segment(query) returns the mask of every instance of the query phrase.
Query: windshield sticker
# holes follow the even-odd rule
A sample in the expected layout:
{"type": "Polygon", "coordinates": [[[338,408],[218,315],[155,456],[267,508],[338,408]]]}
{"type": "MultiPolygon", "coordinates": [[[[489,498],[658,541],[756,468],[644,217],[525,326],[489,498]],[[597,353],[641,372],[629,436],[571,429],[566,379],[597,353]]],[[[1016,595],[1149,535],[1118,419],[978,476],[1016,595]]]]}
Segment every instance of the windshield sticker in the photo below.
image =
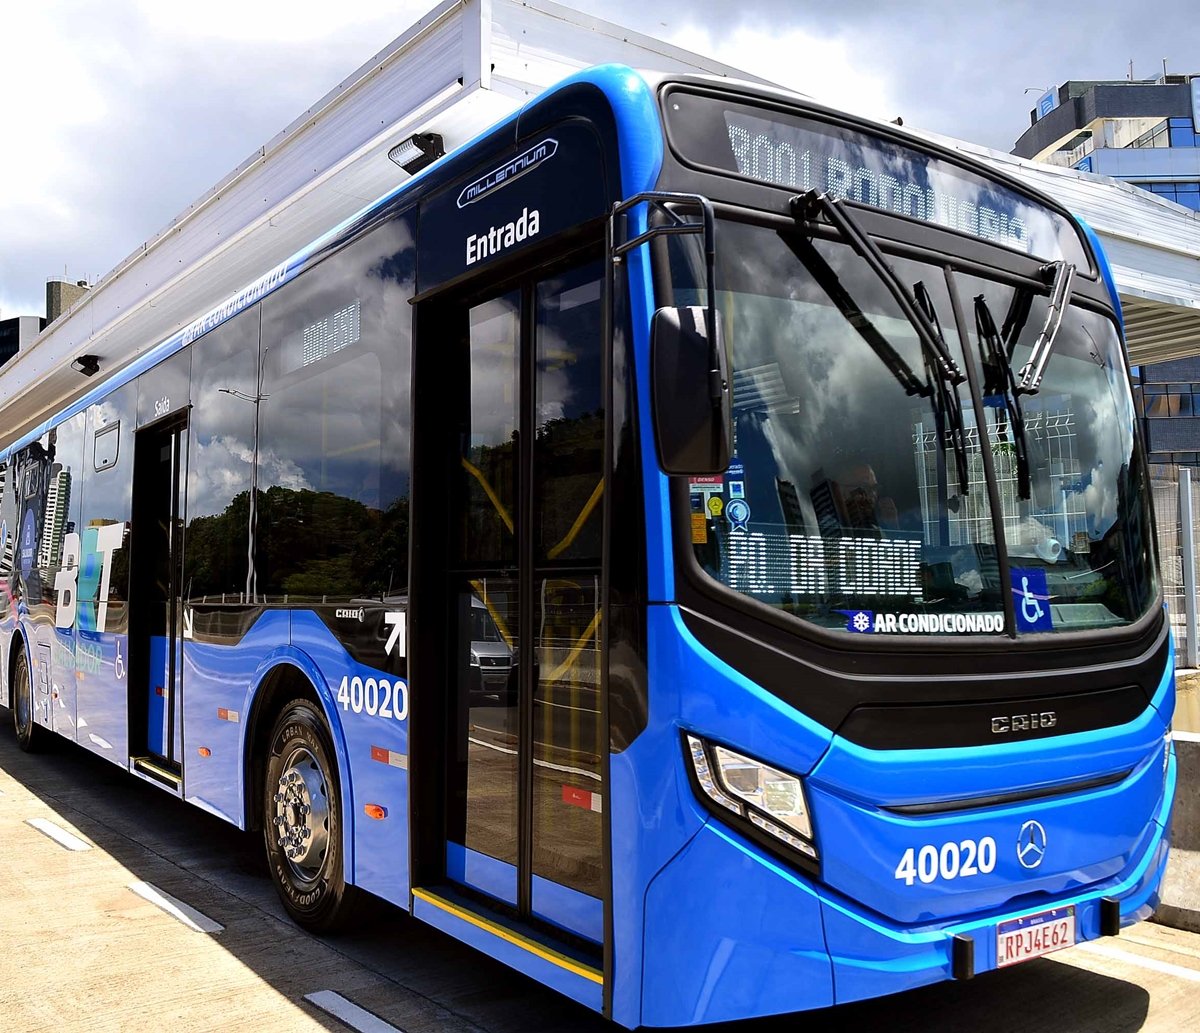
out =
{"type": "Polygon", "coordinates": [[[744,464],[735,456],[731,461],[726,473],[728,480],[728,492],[730,499],[740,499],[745,497],[745,481],[744,464]]]}
{"type": "Polygon", "coordinates": [[[846,630],[853,633],[932,634],[960,634],[1001,633],[1004,629],[1004,615],[1000,613],[898,613],[879,613],[869,610],[837,610],[847,617],[846,630]]]}
{"type": "Polygon", "coordinates": [[[743,498],[735,498],[725,508],[725,512],[733,531],[747,531],[747,526],[751,516],[751,508],[743,498]]]}
{"type": "Polygon", "coordinates": [[[1046,571],[1041,568],[1021,568],[1013,567],[1010,572],[1016,612],[1017,628],[1020,632],[1052,631],[1054,627],[1050,605],[1046,571]]]}
{"type": "Polygon", "coordinates": [[[707,500],[707,509],[711,516],[715,519],[720,517],[724,509],[724,503],[720,495],[710,495],[707,500]]]}
{"type": "Polygon", "coordinates": [[[708,534],[707,521],[703,512],[691,512],[691,531],[692,543],[695,545],[704,545],[708,543],[708,534]]]}

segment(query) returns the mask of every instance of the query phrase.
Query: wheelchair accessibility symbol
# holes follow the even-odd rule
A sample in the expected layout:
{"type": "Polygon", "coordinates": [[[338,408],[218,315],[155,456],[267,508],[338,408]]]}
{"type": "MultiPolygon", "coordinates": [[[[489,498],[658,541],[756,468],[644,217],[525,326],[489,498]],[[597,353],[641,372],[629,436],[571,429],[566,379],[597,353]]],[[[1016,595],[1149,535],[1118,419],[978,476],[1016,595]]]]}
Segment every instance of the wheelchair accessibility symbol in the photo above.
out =
{"type": "Polygon", "coordinates": [[[1036,624],[1043,616],[1043,611],[1036,597],[1029,588],[1029,577],[1022,577],[1022,590],[1023,594],[1022,607],[1022,615],[1025,622],[1029,624],[1036,624]]]}
{"type": "Polygon", "coordinates": [[[1049,594],[1045,569],[1035,568],[1011,568],[1011,575],[1018,630],[1023,631],[1053,631],[1053,619],[1049,604],[1049,594]]]}

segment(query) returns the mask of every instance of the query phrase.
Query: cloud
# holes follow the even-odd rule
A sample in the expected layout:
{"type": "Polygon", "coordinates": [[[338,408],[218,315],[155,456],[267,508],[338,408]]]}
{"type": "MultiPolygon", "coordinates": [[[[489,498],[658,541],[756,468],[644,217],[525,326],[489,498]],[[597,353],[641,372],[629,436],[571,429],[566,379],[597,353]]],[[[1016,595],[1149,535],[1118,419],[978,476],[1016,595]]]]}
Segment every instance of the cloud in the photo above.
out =
{"type": "Polygon", "coordinates": [[[715,59],[811,97],[823,103],[877,119],[894,118],[897,103],[893,90],[880,70],[864,70],[855,57],[855,40],[817,29],[781,28],[758,24],[744,24],[735,26],[690,23],[669,33],[669,42],[715,59]]]}
{"type": "Polygon", "coordinates": [[[111,4],[82,0],[65,12],[62,5],[10,4],[3,17],[5,40],[35,43],[10,45],[0,66],[0,135],[5,141],[5,161],[0,164],[0,303],[4,316],[42,313],[46,277],[95,278],[106,273],[262,145],[404,30],[432,5],[422,0],[362,0],[350,5],[213,0],[202,5],[111,4]]]}

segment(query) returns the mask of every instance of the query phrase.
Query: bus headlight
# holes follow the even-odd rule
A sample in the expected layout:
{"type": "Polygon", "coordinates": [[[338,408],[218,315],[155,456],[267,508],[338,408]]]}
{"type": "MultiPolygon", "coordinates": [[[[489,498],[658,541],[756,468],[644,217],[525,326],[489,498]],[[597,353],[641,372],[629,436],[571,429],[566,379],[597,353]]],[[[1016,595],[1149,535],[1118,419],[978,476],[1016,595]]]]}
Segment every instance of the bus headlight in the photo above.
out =
{"type": "Polygon", "coordinates": [[[697,782],[706,797],[721,808],[749,822],[752,827],[813,861],[817,860],[810,814],[801,780],[795,776],[743,755],[729,748],[709,743],[691,734],[685,734],[686,747],[697,782]]]}

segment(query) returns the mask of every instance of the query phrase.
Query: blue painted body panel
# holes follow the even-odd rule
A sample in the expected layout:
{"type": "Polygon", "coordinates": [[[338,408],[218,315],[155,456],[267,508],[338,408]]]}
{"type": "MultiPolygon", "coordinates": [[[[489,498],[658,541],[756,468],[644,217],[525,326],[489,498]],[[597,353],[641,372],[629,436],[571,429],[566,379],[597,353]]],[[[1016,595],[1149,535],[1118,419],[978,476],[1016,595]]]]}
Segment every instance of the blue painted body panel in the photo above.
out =
{"type": "Polygon", "coordinates": [[[515,865],[492,857],[452,841],[446,841],[446,875],[455,882],[470,887],[515,907],[517,903],[518,872],[515,865]]]}
{"type": "Polygon", "coordinates": [[[78,630],[76,647],[77,683],[77,744],[125,767],[129,759],[127,696],[128,637],[124,634],[78,630]]]}
{"type": "Polygon", "coordinates": [[[951,977],[951,940],[957,934],[973,936],[976,944],[976,972],[995,968],[995,927],[1007,918],[1068,904],[1077,906],[1077,934],[1080,941],[1099,937],[1098,899],[1108,896],[1120,899],[1123,926],[1147,918],[1155,906],[1168,855],[1169,823],[1175,788],[1176,766],[1172,756],[1167,774],[1165,792],[1146,826],[1146,847],[1120,873],[1083,891],[1039,900],[1036,905],[979,915],[953,922],[903,926],[889,922],[829,893],[823,896],[823,922],[829,951],[833,961],[838,1004],[881,995],[947,979],[951,977]]]}
{"type": "Polygon", "coordinates": [[[52,678],[54,685],[54,698],[52,712],[52,724],[55,732],[72,741],[76,739],[77,717],[77,693],[75,657],[75,642],[76,632],[72,629],[54,628],[52,634],[52,678]]]}
{"type": "Polygon", "coordinates": [[[183,704],[188,753],[184,760],[184,798],[245,828],[244,738],[249,728],[250,707],[257,685],[256,676],[272,654],[289,640],[290,621],[288,612],[265,612],[235,648],[187,640],[182,643],[183,669],[183,704]],[[212,751],[206,759],[197,751],[202,747],[212,751]]]}
{"type": "Polygon", "coordinates": [[[654,879],[647,894],[646,940],[649,946],[644,969],[645,1004],[641,1021],[652,1026],[706,1023],[833,1005],[833,978],[821,922],[821,900],[810,884],[716,822],[708,824],[654,879]]]}
{"type": "Polygon", "coordinates": [[[408,682],[364,667],[353,660],[320,619],[308,611],[292,611],[292,648],[307,657],[311,679],[322,679],[318,688],[329,712],[341,776],[346,832],[352,839],[347,848],[347,866],[354,883],[398,905],[409,908],[409,774],[406,767],[374,759],[373,751],[384,751],[406,759],[409,753],[407,703],[402,718],[354,712],[350,706],[337,702],[342,678],[386,680],[393,685],[393,702],[398,684],[407,700],[408,682]],[[362,807],[372,803],[386,808],[387,817],[381,821],[365,818],[362,807]]]}
{"type": "Polygon", "coordinates": [[[534,916],[600,945],[604,938],[604,909],[602,900],[541,876],[533,874],[531,911],[534,916]]]}
{"type": "Polygon", "coordinates": [[[151,752],[161,756],[166,756],[167,748],[167,722],[166,689],[168,681],[168,639],[163,636],[152,636],[150,642],[150,653],[148,683],[145,687],[145,697],[148,709],[148,747],[151,752]]]}

